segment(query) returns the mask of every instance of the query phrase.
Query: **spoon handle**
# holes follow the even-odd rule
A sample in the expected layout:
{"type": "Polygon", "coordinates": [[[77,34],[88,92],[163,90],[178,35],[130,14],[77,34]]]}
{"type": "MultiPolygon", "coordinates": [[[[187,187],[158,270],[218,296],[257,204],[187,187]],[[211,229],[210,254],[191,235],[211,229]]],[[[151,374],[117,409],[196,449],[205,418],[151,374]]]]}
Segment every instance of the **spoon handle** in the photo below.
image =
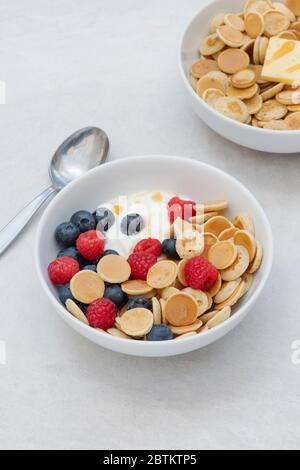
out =
{"type": "Polygon", "coordinates": [[[48,198],[56,192],[56,188],[50,187],[38,196],[22,210],[2,229],[0,231],[0,255],[7,249],[25,227],[37,211],[48,198]]]}

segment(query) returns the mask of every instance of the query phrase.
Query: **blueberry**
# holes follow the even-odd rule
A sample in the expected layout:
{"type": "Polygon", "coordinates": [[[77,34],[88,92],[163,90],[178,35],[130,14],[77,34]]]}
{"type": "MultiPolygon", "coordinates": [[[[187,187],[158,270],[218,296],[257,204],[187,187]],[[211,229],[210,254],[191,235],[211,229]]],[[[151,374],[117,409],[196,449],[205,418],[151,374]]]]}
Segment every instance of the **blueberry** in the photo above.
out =
{"type": "Polygon", "coordinates": [[[173,338],[173,334],[169,327],[166,325],[162,324],[160,325],[154,325],[151,330],[149,334],[147,336],[147,340],[150,341],[163,341],[172,340],[173,338]]]}
{"type": "Polygon", "coordinates": [[[93,215],[95,219],[96,223],[97,230],[104,232],[108,231],[114,224],[115,222],[115,217],[113,213],[108,209],[104,207],[100,207],[95,211],[93,215]]]}
{"type": "Polygon", "coordinates": [[[76,225],[70,222],[60,224],[56,229],[55,232],[55,238],[58,244],[63,247],[66,248],[75,245],[77,239],[80,234],[79,230],[76,225]]]}
{"type": "Polygon", "coordinates": [[[70,287],[70,283],[67,284],[63,286],[59,286],[57,287],[58,291],[58,296],[61,302],[65,305],[65,304],[68,299],[74,300],[74,298],[71,292],[70,287]]]}
{"type": "Polygon", "coordinates": [[[120,286],[121,285],[114,284],[116,285],[107,285],[105,289],[104,296],[104,298],[110,299],[117,307],[118,309],[122,309],[127,302],[128,300],[128,296],[122,290],[120,286]]]}
{"type": "Polygon", "coordinates": [[[128,304],[128,310],[134,309],[137,308],[142,308],[147,309],[152,311],[152,304],[151,300],[147,298],[141,297],[135,296],[137,297],[132,297],[128,304]]]}
{"type": "Polygon", "coordinates": [[[180,259],[180,258],[176,250],[176,239],[174,238],[170,238],[172,239],[167,239],[163,241],[162,246],[162,250],[163,252],[168,258],[176,260],[180,259]]]}
{"type": "Polygon", "coordinates": [[[119,253],[118,252],[114,250],[108,249],[109,250],[105,250],[103,254],[103,258],[105,256],[111,255],[115,255],[119,256],[119,253]]]}
{"type": "Polygon", "coordinates": [[[138,214],[128,214],[128,215],[124,217],[121,223],[121,230],[123,234],[131,236],[139,233],[143,230],[145,225],[144,222],[143,218],[138,214]]]}
{"type": "Polygon", "coordinates": [[[84,233],[88,231],[93,230],[96,228],[96,224],[94,216],[89,212],[84,210],[83,210],[76,212],[71,218],[71,223],[72,223],[78,227],[80,233],[84,233]]]}
{"type": "Polygon", "coordinates": [[[82,270],[87,270],[95,272],[97,272],[97,266],[95,265],[88,265],[84,266],[82,270]]]}

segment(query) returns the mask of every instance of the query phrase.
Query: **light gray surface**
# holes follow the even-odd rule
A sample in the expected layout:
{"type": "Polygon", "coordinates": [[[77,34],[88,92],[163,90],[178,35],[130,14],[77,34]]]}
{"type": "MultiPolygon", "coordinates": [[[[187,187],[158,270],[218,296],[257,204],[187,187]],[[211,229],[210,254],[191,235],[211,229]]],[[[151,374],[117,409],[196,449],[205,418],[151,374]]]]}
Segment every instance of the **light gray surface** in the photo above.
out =
{"type": "Polygon", "coordinates": [[[75,334],[56,316],[40,288],[33,261],[34,239],[38,217],[14,247],[0,259],[1,306],[0,337],[7,345],[7,366],[0,366],[0,448],[70,448],[75,449],[202,448],[299,448],[300,426],[300,367],[291,363],[291,343],[300,337],[299,296],[299,183],[300,157],[259,154],[236,146],[217,136],[201,123],[188,107],[178,74],[177,57],[179,39],[184,26],[199,7],[201,0],[153,0],[149,2],[138,0],[3,0],[0,7],[0,27],[1,77],[7,84],[7,105],[1,106],[0,175],[1,224],[48,184],[47,169],[49,159],[57,146],[69,133],[85,125],[98,125],[106,130],[112,141],[111,159],[145,153],[163,153],[187,156],[216,165],[237,177],[251,189],[265,207],[274,229],[276,255],[272,278],[255,310],[238,329],[221,341],[201,351],[172,359],[139,359],[118,355],[101,349],[75,334]]]}

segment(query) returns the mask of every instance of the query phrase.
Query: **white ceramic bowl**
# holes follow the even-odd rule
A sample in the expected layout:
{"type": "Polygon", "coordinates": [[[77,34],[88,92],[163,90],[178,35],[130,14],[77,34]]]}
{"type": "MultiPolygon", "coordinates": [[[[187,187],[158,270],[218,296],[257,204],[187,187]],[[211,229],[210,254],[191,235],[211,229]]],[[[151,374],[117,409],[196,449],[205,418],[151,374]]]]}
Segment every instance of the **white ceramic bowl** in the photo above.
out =
{"type": "Polygon", "coordinates": [[[295,153],[300,151],[300,131],[276,131],[257,128],[243,124],[228,118],[216,111],[205,103],[196,93],[193,89],[189,81],[191,67],[194,62],[199,59],[199,50],[201,39],[209,34],[209,25],[212,18],[215,14],[222,12],[241,13],[246,0],[214,0],[208,2],[193,19],[186,29],[181,42],[180,56],[179,60],[180,64],[180,70],[189,101],[197,114],[205,123],[215,131],[224,137],[236,143],[252,149],[266,152],[279,153],[295,153]]]}
{"type": "Polygon", "coordinates": [[[254,305],[265,285],[271,269],[273,254],[273,245],[271,229],[263,209],[251,193],[235,179],[218,169],[197,161],[181,158],[161,156],[147,156],[120,160],[102,165],[68,186],[52,201],[46,210],[39,225],[36,243],[36,264],[39,278],[43,288],[54,309],[74,330],[94,342],[106,348],[123,353],[139,356],[170,356],[184,353],[201,348],[219,339],[240,323],[254,305]],[[97,331],[85,325],[70,315],[58,300],[55,289],[47,277],[47,266],[56,256],[58,250],[53,236],[56,226],[64,220],[68,220],[73,213],[80,209],[94,210],[101,201],[107,201],[119,195],[124,195],[146,190],[159,190],[184,193],[197,201],[224,198],[230,200],[230,216],[235,215],[242,211],[249,212],[254,218],[258,239],[262,242],[264,249],[264,259],[261,269],[255,276],[255,280],[251,290],[234,311],[234,315],[225,323],[206,333],[179,341],[158,342],[157,343],[119,339],[97,331]]]}

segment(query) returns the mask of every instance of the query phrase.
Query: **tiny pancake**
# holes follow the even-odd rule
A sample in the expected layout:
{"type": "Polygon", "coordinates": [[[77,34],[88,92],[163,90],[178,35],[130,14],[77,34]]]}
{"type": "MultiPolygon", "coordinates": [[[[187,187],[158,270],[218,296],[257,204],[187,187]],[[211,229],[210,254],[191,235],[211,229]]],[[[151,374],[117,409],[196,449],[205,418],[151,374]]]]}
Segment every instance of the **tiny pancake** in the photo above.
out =
{"type": "Polygon", "coordinates": [[[253,50],[253,60],[254,64],[259,65],[260,65],[260,55],[259,55],[261,40],[262,38],[260,36],[255,39],[255,42],[253,50]]]}
{"type": "Polygon", "coordinates": [[[215,200],[213,201],[206,201],[200,204],[196,204],[195,208],[196,208],[197,213],[199,211],[203,211],[205,214],[217,211],[221,211],[227,209],[229,204],[227,200],[215,200]]]}
{"type": "Polygon", "coordinates": [[[266,122],[264,121],[258,121],[258,127],[271,130],[283,131],[290,130],[288,124],[284,121],[286,120],[273,120],[271,121],[266,122]]]}
{"type": "Polygon", "coordinates": [[[170,296],[179,292],[180,292],[177,288],[170,286],[172,287],[167,287],[161,290],[160,293],[161,298],[164,298],[162,299],[167,300],[170,296]]]}
{"type": "Polygon", "coordinates": [[[253,274],[260,268],[262,262],[263,256],[263,249],[261,243],[258,241],[256,241],[257,247],[255,257],[251,264],[250,265],[246,273],[253,274]]]}
{"type": "Polygon", "coordinates": [[[207,259],[208,259],[208,255],[211,247],[218,242],[218,239],[216,235],[212,233],[204,233],[204,250],[201,256],[207,259]]]}
{"type": "Polygon", "coordinates": [[[238,254],[236,259],[232,266],[226,269],[221,271],[221,276],[224,281],[232,281],[237,279],[243,275],[247,270],[249,266],[249,260],[250,262],[248,250],[243,246],[237,246],[238,254]]]}
{"type": "Polygon", "coordinates": [[[265,25],[263,16],[260,13],[256,12],[251,12],[246,16],[245,21],[245,28],[246,32],[250,38],[256,38],[264,33],[265,25]]]}
{"type": "Polygon", "coordinates": [[[238,30],[227,25],[223,25],[218,28],[217,29],[217,34],[221,41],[225,44],[230,47],[237,48],[242,46],[244,41],[244,35],[239,31],[238,30]]]}
{"type": "Polygon", "coordinates": [[[216,296],[215,295],[214,300],[215,304],[219,304],[224,302],[228,300],[232,295],[235,291],[243,279],[241,278],[236,279],[236,280],[228,282],[223,282],[222,286],[220,290],[216,296]]]}
{"type": "Polygon", "coordinates": [[[245,213],[241,213],[234,218],[233,222],[234,226],[242,230],[246,230],[255,235],[255,230],[254,223],[252,218],[249,214],[245,213]]]}
{"type": "Polygon", "coordinates": [[[218,237],[220,233],[226,229],[231,228],[232,228],[232,225],[230,221],[226,218],[222,216],[216,216],[211,219],[204,224],[204,233],[214,234],[217,238],[218,237]]]}
{"type": "Polygon", "coordinates": [[[272,4],[270,0],[264,0],[266,1],[260,0],[247,0],[246,4],[245,4],[243,12],[245,17],[251,12],[257,12],[261,14],[262,14],[272,8],[272,4]]]}
{"type": "Polygon", "coordinates": [[[256,76],[255,73],[252,69],[248,69],[246,68],[234,74],[231,78],[231,84],[236,88],[242,89],[251,87],[251,86],[255,84],[256,80],[256,76]]]}
{"type": "Polygon", "coordinates": [[[299,0],[284,0],[284,2],[285,6],[291,10],[297,18],[298,17],[300,16],[300,5],[299,0]]]}
{"type": "Polygon", "coordinates": [[[106,332],[115,337],[118,337],[124,339],[131,339],[131,338],[117,328],[111,328],[107,330],[108,331],[106,332]]]}
{"type": "Polygon", "coordinates": [[[216,111],[217,111],[229,118],[238,121],[242,123],[246,123],[249,118],[249,114],[248,109],[244,103],[239,98],[233,97],[227,97],[223,98],[220,98],[217,102],[215,106],[216,111]]]}
{"type": "Polygon", "coordinates": [[[176,335],[181,335],[186,334],[191,332],[195,332],[200,328],[203,326],[203,322],[200,320],[196,320],[193,324],[185,326],[170,326],[171,331],[176,335]]]}
{"type": "Polygon", "coordinates": [[[298,40],[299,38],[297,34],[297,31],[289,30],[288,31],[284,31],[279,34],[278,37],[282,39],[293,40],[298,40]]]}
{"type": "Polygon", "coordinates": [[[263,101],[267,101],[273,98],[279,93],[282,91],[285,85],[280,83],[279,83],[266,90],[261,93],[261,98],[262,96],[263,101]]]}
{"type": "Polygon", "coordinates": [[[234,236],[234,243],[237,245],[243,246],[248,250],[250,262],[252,262],[255,256],[256,250],[256,241],[252,234],[249,232],[245,230],[239,230],[234,236]]]}
{"type": "Polygon", "coordinates": [[[293,105],[287,106],[288,110],[289,111],[293,113],[296,112],[300,112],[300,104],[298,105],[293,105]]]}
{"type": "Polygon", "coordinates": [[[246,43],[241,47],[241,50],[245,51],[249,56],[250,57],[254,56],[253,55],[253,51],[255,43],[255,39],[248,39],[246,43]]]}
{"type": "Polygon", "coordinates": [[[219,70],[218,63],[214,60],[203,58],[201,58],[201,59],[194,63],[191,69],[191,74],[194,78],[199,79],[211,71],[215,71],[219,70]]]}
{"type": "Polygon", "coordinates": [[[197,336],[197,332],[190,332],[188,333],[187,333],[180,335],[174,339],[176,341],[183,340],[193,336],[197,336]]]}
{"type": "Polygon", "coordinates": [[[231,308],[228,306],[226,306],[220,311],[216,313],[215,314],[206,324],[207,328],[210,329],[214,328],[229,319],[231,315],[231,308]]]}
{"type": "Polygon", "coordinates": [[[199,334],[204,333],[210,330],[209,329],[206,325],[204,325],[196,332],[199,334]]]}
{"type": "Polygon", "coordinates": [[[235,227],[231,227],[227,229],[226,229],[219,234],[218,239],[220,241],[225,241],[233,238],[235,233],[239,230],[235,227]]]}
{"type": "Polygon", "coordinates": [[[162,322],[161,304],[160,304],[159,300],[155,297],[153,297],[152,300],[152,307],[154,322],[155,325],[161,324],[162,322]]]}
{"type": "Polygon", "coordinates": [[[201,318],[200,318],[204,325],[206,325],[208,322],[209,321],[216,315],[217,312],[218,314],[218,310],[214,310],[212,311],[207,313],[201,316],[201,318]]]}
{"type": "Polygon", "coordinates": [[[121,284],[121,289],[122,287],[123,292],[131,296],[140,296],[151,293],[154,290],[145,282],[147,281],[139,280],[130,280],[121,284]]]}
{"type": "Polygon", "coordinates": [[[288,30],[290,25],[290,20],[285,14],[278,10],[274,9],[269,9],[271,10],[266,11],[263,15],[265,26],[264,34],[268,37],[276,36],[283,31],[288,30]]]}
{"type": "MultiPolygon", "coordinates": [[[[292,10],[282,3],[278,2],[273,2],[273,8],[280,11],[286,15],[290,20],[291,22],[295,22],[296,20],[296,16],[292,10]]],[[[298,5],[298,1],[296,0],[296,1],[298,5]]]]}
{"type": "Polygon", "coordinates": [[[131,273],[131,269],[129,264],[126,259],[121,256],[115,255],[109,255],[103,257],[99,262],[97,266],[97,271],[99,275],[105,282],[112,283],[122,283],[128,280],[131,273]]]}
{"type": "Polygon", "coordinates": [[[224,242],[219,242],[212,246],[210,250],[208,255],[208,259],[218,270],[222,270],[227,268],[231,266],[235,261],[238,255],[238,251],[236,245],[229,241],[222,241],[224,242]]]}
{"type": "Polygon", "coordinates": [[[204,76],[198,81],[197,90],[196,89],[197,93],[200,97],[203,97],[205,91],[212,88],[220,90],[226,93],[229,84],[229,80],[227,76],[227,75],[222,72],[218,71],[213,71],[208,73],[204,76]]]}
{"type": "Polygon", "coordinates": [[[177,239],[176,244],[176,250],[181,259],[190,259],[196,256],[202,255],[204,248],[204,239],[202,233],[199,231],[195,230],[195,234],[194,238],[188,238],[177,239]]]}
{"type": "Polygon", "coordinates": [[[291,114],[285,119],[285,122],[288,126],[289,130],[300,130],[300,112],[296,112],[291,114]]]}
{"type": "Polygon", "coordinates": [[[261,109],[255,116],[259,121],[269,121],[281,119],[286,116],[287,112],[288,112],[287,108],[276,100],[272,99],[274,100],[269,100],[264,103],[261,109]]]}
{"type": "Polygon", "coordinates": [[[249,291],[252,285],[253,281],[253,274],[249,273],[245,273],[242,277],[242,281],[245,283],[244,296],[249,291]]]}
{"type": "Polygon", "coordinates": [[[182,259],[178,265],[178,272],[177,274],[179,282],[184,286],[187,286],[187,283],[185,277],[185,266],[188,261],[187,259],[182,259]]]}
{"type": "Polygon", "coordinates": [[[70,313],[77,319],[83,323],[87,325],[89,325],[87,318],[82,311],[75,302],[71,299],[67,299],[66,304],[65,304],[68,311],[70,313]]]}
{"type": "Polygon", "coordinates": [[[298,89],[296,90],[291,90],[281,91],[281,92],[277,94],[276,99],[278,102],[284,105],[299,105],[300,103],[300,90],[298,89]]]}
{"type": "Polygon", "coordinates": [[[78,273],[73,277],[70,284],[70,288],[73,296],[76,300],[85,304],[90,304],[96,300],[102,298],[105,290],[105,285],[103,281],[98,274],[92,271],[85,270],[78,273]]]}
{"type": "Polygon", "coordinates": [[[214,33],[209,36],[205,38],[202,42],[200,46],[200,53],[205,56],[210,56],[222,50],[225,46],[224,42],[222,41],[216,33],[214,33]]]}
{"type": "Polygon", "coordinates": [[[256,65],[250,64],[249,67],[252,71],[253,70],[256,76],[256,82],[259,84],[261,84],[262,80],[261,81],[261,76],[263,68],[263,66],[261,65],[256,65]]]}
{"type": "Polygon", "coordinates": [[[211,288],[209,292],[208,292],[211,297],[211,304],[213,300],[213,298],[220,290],[222,286],[222,279],[220,273],[218,273],[218,279],[214,286],[211,288]]]}
{"type": "Polygon", "coordinates": [[[290,31],[292,31],[297,35],[297,39],[299,40],[300,32],[300,18],[298,18],[296,22],[294,22],[291,26],[290,31]]]}
{"type": "Polygon", "coordinates": [[[166,301],[163,299],[161,299],[159,300],[161,308],[162,323],[164,324],[168,324],[168,322],[166,316],[166,301]]]}
{"type": "Polygon", "coordinates": [[[233,49],[229,48],[224,51],[219,55],[218,60],[218,65],[220,69],[224,72],[228,74],[234,74],[248,67],[250,62],[249,55],[241,49],[233,49]]]}
{"type": "Polygon", "coordinates": [[[260,64],[264,64],[265,59],[267,50],[268,49],[269,39],[265,37],[261,37],[259,45],[259,60],[260,64]]]}
{"type": "Polygon", "coordinates": [[[119,321],[122,331],[126,334],[133,337],[140,337],[145,335],[149,333],[152,328],[153,324],[153,315],[151,311],[146,309],[140,308],[129,310],[123,314],[119,321]]]}
{"type": "Polygon", "coordinates": [[[230,297],[225,301],[216,305],[215,307],[217,310],[221,310],[226,307],[233,307],[240,299],[245,293],[246,287],[245,281],[241,281],[239,285],[230,297]]]}
{"type": "Polygon", "coordinates": [[[176,263],[170,260],[164,260],[157,263],[153,266],[150,269],[147,276],[147,284],[153,288],[162,289],[171,286],[176,279],[177,275],[177,267],[176,263]]]}
{"type": "Polygon", "coordinates": [[[181,291],[181,292],[185,293],[194,297],[197,302],[198,306],[198,316],[199,316],[206,312],[209,308],[209,302],[207,294],[204,292],[190,288],[186,288],[181,291]]]}
{"type": "Polygon", "coordinates": [[[189,77],[191,85],[195,92],[197,91],[197,87],[198,83],[199,80],[195,78],[191,75],[189,76],[191,77],[189,77]]]}
{"type": "MultiPolygon", "coordinates": [[[[189,220],[193,225],[194,226],[201,226],[207,221],[213,217],[219,215],[219,212],[214,212],[202,213],[202,215],[200,215],[200,211],[196,216],[191,217],[189,220]]],[[[202,227],[201,230],[202,232],[202,227]]]]}
{"type": "Polygon", "coordinates": [[[252,119],[252,126],[255,127],[259,127],[258,124],[259,121],[254,117],[252,119]]]}
{"type": "Polygon", "coordinates": [[[230,85],[227,91],[227,95],[230,97],[237,98],[241,100],[250,99],[252,98],[258,93],[259,89],[258,85],[256,83],[254,84],[248,88],[246,88],[242,89],[231,86],[230,85]]]}
{"type": "Polygon", "coordinates": [[[214,32],[215,34],[218,27],[224,24],[225,14],[226,13],[219,13],[212,18],[210,26],[210,31],[213,35],[214,32]]]}
{"type": "Polygon", "coordinates": [[[172,296],[166,301],[165,308],[165,312],[166,318],[169,323],[174,326],[186,326],[190,325],[195,322],[198,316],[198,304],[195,298],[188,294],[181,292],[172,296]]]}
{"type": "Polygon", "coordinates": [[[232,27],[232,28],[242,32],[245,30],[245,24],[242,18],[239,16],[238,15],[229,13],[224,16],[224,23],[228,26],[232,27]]]}
{"type": "Polygon", "coordinates": [[[203,99],[209,106],[214,107],[218,99],[225,96],[224,92],[222,90],[214,89],[216,88],[212,88],[205,90],[205,91],[203,95],[203,99]]]}
{"type": "Polygon", "coordinates": [[[244,102],[248,109],[248,111],[251,115],[256,114],[259,112],[263,105],[263,99],[261,95],[256,94],[255,96],[249,99],[245,100],[244,101],[244,102]]]}

